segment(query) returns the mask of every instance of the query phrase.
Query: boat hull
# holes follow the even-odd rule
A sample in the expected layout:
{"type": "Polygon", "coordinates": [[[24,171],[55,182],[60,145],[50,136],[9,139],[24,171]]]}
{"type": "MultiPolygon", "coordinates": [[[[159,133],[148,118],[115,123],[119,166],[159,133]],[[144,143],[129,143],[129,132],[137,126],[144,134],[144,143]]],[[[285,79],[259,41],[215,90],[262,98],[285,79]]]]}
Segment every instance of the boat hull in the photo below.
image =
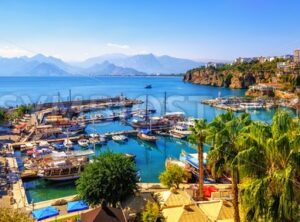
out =
{"type": "Polygon", "coordinates": [[[48,177],[44,176],[39,176],[42,178],[46,180],[53,181],[61,181],[74,180],[79,178],[80,176],[77,174],[73,175],[61,176],[48,176],[50,177],[46,176],[48,177]]]}

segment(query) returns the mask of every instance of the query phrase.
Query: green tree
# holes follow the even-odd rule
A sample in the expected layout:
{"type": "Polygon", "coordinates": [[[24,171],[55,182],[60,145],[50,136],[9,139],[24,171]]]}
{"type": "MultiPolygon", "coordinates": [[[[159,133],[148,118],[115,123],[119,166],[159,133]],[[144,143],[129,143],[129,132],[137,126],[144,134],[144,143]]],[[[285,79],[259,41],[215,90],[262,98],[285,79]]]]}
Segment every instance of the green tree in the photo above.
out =
{"type": "Polygon", "coordinates": [[[35,220],[27,213],[23,211],[19,210],[15,210],[11,208],[0,208],[0,222],[34,222],[35,220]]]}
{"type": "Polygon", "coordinates": [[[239,194],[238,190],[239,176],[238,164],[236,158],[241,148],[240,145],[240,138],[242,133],[246,126],[250,125],[251,119],[248,114],[244,113],[239,116],[235,116],[232,111],[218,116],[209,124],[208,128],[207,140],[211,145],[208,155],[208,165],[210,166],[212,173],[215,178],[222,175],[225,172],[231,175],[232,181],[233,204],[234,210],[234,222],[240,222],[239,207],[239,194]]]}
{"type": "Polygon", "coordinates": [[[299,193],[300,187],[300,155],[299,151],[300,143],[300,131],[299,122],[294,122],[289,113],[285,111],[280,111],[275,114],[271,125],[259,122],[253,123],[244,134],[243,146],[246,148],[238,154],[240,172],[245,181],[240,188],[242,204],[246,221],[259,221],[261,220],[273,222],[286,221],[299,221],[300,212],[299,208],[300,204],[300,197],[299,193]]]}
{"type": "Polygon", "coordinates": [[[6,114],[4,110],[0,108],[0,123],[3,123],[4,122],[6,118],[6,114]]]}
{"type": "Polygon", "coordinates": [[[149,201],[148,201],[146,205],[146,207],[144,211],[142,213],[142,221],[145,222],[153,222],[157,221],[157,220],[160,216],[160,212],[159,207],[157,203],[153,203],[149,201]]]}
{"type": "Polygon", "coordinates": [[[175,164],[171,164],[165,171],[160,174],[159,178],[161,183],[169,188],[174,187],[179,188],[179,184],[182,183],[185,177],[185,174],[184,169],[183,169],[179,166],[175,164]]]}
{"type": "Polygon", "coordinates": [[[129,196],[133,194],[137,189],[137,183],[138,181],[136,168],[134,162],[128,158],[121,154],[117,154],[110,152],[105,152],[96,157],[93,162],[87,166],[76,182],[78,192],[80,197],[90,204],[95,206],[100,204],[105,205],[109,204],[115,207],[117,203],[125,199],[129,196]]]}
{"type": "Polygon", "coordinates": [[[196,144],[197,146],[199,172],[198,183],[198,192],[197,192],[199,196],[198,195],[199,200],[203,200],[204,198],[203,192],[204,180],[204,169],[203,150],[204,144],[206,139],[207,131],[207,125],[206,120],[200,119],[202,120],[196,120],[195,125],[195,126],[191,128],[192,133],[188,138],[190,142],[196,144]]]}

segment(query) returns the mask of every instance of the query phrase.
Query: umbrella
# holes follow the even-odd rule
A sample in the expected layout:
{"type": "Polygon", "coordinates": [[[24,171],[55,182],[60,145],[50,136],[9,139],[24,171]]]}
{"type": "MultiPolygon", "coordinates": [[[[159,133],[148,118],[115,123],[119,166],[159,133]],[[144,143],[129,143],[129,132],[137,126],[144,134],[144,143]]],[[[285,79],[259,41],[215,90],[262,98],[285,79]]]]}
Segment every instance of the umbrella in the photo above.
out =
{"type": "Polygon", "coordinates": [[[32,214],[34,218],[38,221],[48,218],[55,216],[57,216],[59,213],[58,209],[54,207],[50,206],[49,207],[43,208],[36,210],[32,211],[32,214]]]}
{"type": "Polygon", "coordinates": [[[68,201],[67,207],[67,211],[68,213],[78,211],[85,210],[89,208],[88,204],[82,200],[77,201],[69,202],[68,201]]]}

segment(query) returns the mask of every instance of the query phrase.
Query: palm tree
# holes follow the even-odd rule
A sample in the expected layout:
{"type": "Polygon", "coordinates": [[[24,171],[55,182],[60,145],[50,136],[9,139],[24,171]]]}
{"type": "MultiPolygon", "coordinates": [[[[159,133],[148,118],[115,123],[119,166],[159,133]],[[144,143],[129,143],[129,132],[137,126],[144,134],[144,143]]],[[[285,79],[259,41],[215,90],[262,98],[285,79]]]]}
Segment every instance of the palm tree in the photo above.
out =
{"type": "Polygon", "coordinates": [[[234,222],[240,222],[239,207],[239,195],[238,191],[239,175],[238,165],[236,159],[237,156],[240,150],[240,143],[239,143],[241,135],[246,126],[247,126],[251,123],[251,119],[248,114],[244,113],[239,116],[235,116],[232,112],[227,112],[216,117],[208,126],[209,130],[208,131],[207,140],[211,145],[208,155],[208,165],[210,166],[213,176],[216,178],[220,176],[225,172],[231,175],[232,181],[233,204],[234,210],[234,222]]]}
{"type": "Polygon", "coordinates": [[[300,197],[299,193],[300,185],[300,155],[299,151],[300,145],[300,131],[299,122],[295,123],[287,111],[280,111],[275,114],[271,125],[259,122],[254,123],[245,131],[242,143],[245,149],[239,153],[238,158],[240,172],[244,182],[241,188],[241,198],[246,221],[257,221],[262,220],[274,222],[281,221],[299,221],[299,215],[300,197]]]}
{"type": "Polygon", "coordinates": [[[207,129],[207,125],[206,120],[202,119],[195,121],[195,126],[191,128],[192,133],[188,138],[190,142],[197,145],[198,160],[198,164],[199,168],[198,167],[199,172],[198,189],[198,195],[199,200],[203,200],[204,198],[203,192],[204,178],[204,169],[203,150],[204,144],[206,139],[207,129]]]}

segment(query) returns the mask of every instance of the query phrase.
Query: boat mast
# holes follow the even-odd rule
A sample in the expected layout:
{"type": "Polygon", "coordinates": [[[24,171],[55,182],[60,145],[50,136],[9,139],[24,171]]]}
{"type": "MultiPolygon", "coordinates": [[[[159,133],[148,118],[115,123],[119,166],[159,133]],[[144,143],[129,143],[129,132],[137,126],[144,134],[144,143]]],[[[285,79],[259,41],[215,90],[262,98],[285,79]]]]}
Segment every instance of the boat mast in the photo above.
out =
{"type": "Polygon", "coordinates": [[[167,110],[167,92],[164,92],[164,116],[166,114],[167,110]]]}
{"type": "Polygon", "coordinates": [[[146,104],[145,117],[146,122],[148,119],[148,93],[146,96],[146,104]]]}
{"type": "MultiPolygon", "coordinates": [[[[93,138],[92,142],[93,140],[93,145],[94,151],[95,153],[96,145],[95,138],[93,138]]],[[[93,133],[96,134],[95,125],[95,121],[93,118],[93,133]]],[[[94,134],[94,136],[95,136],[95,135],[94,134]]]]}

